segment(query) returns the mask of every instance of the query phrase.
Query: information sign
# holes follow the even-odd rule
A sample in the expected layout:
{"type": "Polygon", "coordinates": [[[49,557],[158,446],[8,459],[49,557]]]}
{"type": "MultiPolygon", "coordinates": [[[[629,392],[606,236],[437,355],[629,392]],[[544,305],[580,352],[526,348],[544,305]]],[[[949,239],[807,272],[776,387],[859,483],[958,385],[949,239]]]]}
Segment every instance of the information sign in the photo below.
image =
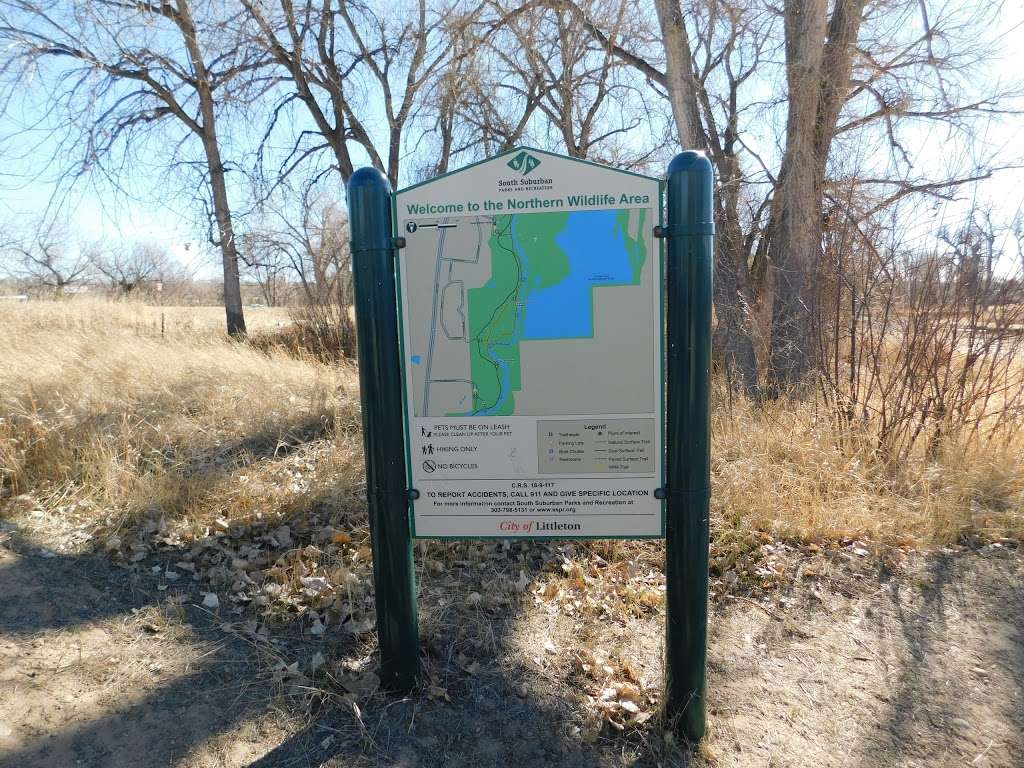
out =
{"type": "Polygon", "coordinates": [[[654,232],[662,211],[659,180],[533,149],[517,149],[395,194],[393,217],[396,235],[404,239],[398,258],[407,473],[412,495],[412,531],[416,537],[651,537],[664,535],[663,501],[655,493],[663,484],[662,257],[654,232]]]}

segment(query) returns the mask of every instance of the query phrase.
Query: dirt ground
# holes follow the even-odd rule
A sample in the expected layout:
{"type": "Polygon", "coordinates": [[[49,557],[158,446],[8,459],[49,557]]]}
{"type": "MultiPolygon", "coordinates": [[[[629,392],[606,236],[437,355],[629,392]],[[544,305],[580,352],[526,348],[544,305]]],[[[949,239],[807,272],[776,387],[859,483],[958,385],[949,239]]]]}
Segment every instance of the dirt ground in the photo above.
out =
{"type": "Polygon", "coordinates": [[[845,549],[790,557],[787,580],[774,590],[737,593],[728,573],[713,582],[708,674],[709,736],[694,756],[667,737],[656,717],[638,719],[620,730],[602,716],[591,665],[613,657],[651,707],[660,688],[663,611],[598,619],[566,600],[544,599],[550,547],[521,543],[501,550],[509,577],[531,583],[511,605],[487,603],[496,571],[469,561],[444,573],[419,573],[424,689],[405,697],[383,695],[374,686],[372,642],[326,633],[319,638],[286,623],[252,632],[242,608],[205,605],[201,588],[167,582],[160,555],[128,567],[90,549],[87,533],[64,528],[39,511],[0,522],[0,760],[2,768],[170,766],[177,768],[268,768],[280,766],[672,766],[1024,766],[1024,566],[1014,544],[913,554],[845,549]]]}

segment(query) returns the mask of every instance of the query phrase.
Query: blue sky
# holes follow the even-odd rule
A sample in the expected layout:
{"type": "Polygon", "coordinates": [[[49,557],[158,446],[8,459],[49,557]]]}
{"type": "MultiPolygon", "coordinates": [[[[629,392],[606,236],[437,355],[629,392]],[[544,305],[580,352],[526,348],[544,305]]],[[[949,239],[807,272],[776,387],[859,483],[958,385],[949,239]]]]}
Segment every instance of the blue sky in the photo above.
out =
{"type": "MultiPolygon", "coordinates": [[[[194,178],[161,172],[157,163],[148,168],[144,158],[134,164],[132,174],[117,177],[118,190],[107,180],[93,177],[80,183],[62,202],[63,216],[74,241],[149,241],[163,244],[172,255],[204,276],[216,277],[218,259],[209,245],[195,204],[194,178]]],[[[11,221],[15,227],[50,206],[58,189],[54,159],[56,148],[45,129],[19,136],[15,144],[0,145],[5,155],[0,171],[0,225],[11,221]]],[[[939,226],[958,223],[974,200],[991,203],[1003,220],[1009,220],[1024,208],[1024,169],[999,172],[994,178],[962,190],[960,201],[922,208],[908,224],[907,237],[927,241],[939,226]]],[[[989,62],[986,77],[1010,81],[1024,77],[1024,47],[1017,42],[1024,36],[1024,3],[1006,3],[998,29],[989,30],[1001,54],[989,62]]],[[[910,133],[918,168],[937,168],[963,160],[964,147],[952,143],[944,133],[927,127],[910,133]]],[[[997,150],[1019,163],[1024,162],[1024,147],[1021,140],[1024,117],[1008,116],[992,121],[978,143],[983,152],[997,150]]],[[[14,101],[9,114],[0,115],[0,136],[7,136],[40,120],[47,106],[41,93],[28,90],[22,98],[14,101]]],[[[244,122],[230,126],[236,135],[253,130],[244,122]]],[[[331,184],[328,193],[344,197],[339,184],[331,184]]],[[[773,149],[759,143],[758,149],[770,157],[773,149]]],[[[243,197],[236,186],[235,205],[240,208],[243,197]]]]}

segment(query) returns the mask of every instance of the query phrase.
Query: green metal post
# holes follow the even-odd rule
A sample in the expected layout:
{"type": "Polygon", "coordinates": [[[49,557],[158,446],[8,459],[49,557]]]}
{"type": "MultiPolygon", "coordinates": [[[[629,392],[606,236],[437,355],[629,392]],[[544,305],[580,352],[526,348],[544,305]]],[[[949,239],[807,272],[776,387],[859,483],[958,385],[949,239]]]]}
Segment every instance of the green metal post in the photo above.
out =
{"type": "Polygon", "coordinates": [[[710,470],[710,387],[713,225],[712,190],[713,171],[710,161],[700,152],[686,151],[676,156],[667,168],[667,225],[663,231],[667,239],[667,458],[666,593],[666,716],[678,723],[679,733],[693,743],[704,736],[708,597],[710,470]]]}
{"type": "Polygon", "coordinates": [[[352,175],[347,190],[350,224],[368,507],[372,543],[377,623],[381,660],[380,675],[383,687],[404,692],[414,688],[419,670],[415,579],[409,521],[409,491],[406,486],[405,451],[395,272],[395,247],[391,219],[391,188],[385,176],[374,168],[361,168],[352,175]]]}

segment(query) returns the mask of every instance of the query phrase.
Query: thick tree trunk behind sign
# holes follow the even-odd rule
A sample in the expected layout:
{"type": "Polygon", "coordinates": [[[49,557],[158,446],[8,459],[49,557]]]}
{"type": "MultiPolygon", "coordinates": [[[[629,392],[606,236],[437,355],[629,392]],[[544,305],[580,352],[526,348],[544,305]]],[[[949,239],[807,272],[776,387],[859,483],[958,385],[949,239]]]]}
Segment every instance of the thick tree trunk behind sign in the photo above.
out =
{"type": "MultiPolygon", "coordinates": [[[[753,299],[739,216],[739,195],[741,176],[734,150],[735,125],[729,126],[723,141],[713,125],[706,129],[701,118],[701,99],[706,93],[693,75],[692,52],[680,3],[676,0],[654,0],[666,58],[666,69],[662,81],[669,99],[680,144],[683,149],[708,149],[716,168],[721,191],[716,197],[715,224],[720,233],[715,254],[714,306],[717,319],[715,351],[749,395],[758,392],[758,374],[751,315],[753,299]]],[[[709,108],[704,110],[706,120],[712,120],[709,108]]]]}
{"type": "Polygon", "coordinates": [[[664,82],[675,122],[680,143],[683,149],[701,149],[704,145],[695,84],[693,76],[692,54],[679,0],[654,0],[666,56],[666,67],[664,82]]]}
{"type": "Polygon", "coordinates": [[[827,159],[835,134],[840,109],[846,97],[865,0],[837,0],[829,18],[827,0],[787,0],[784,12],[788,94],[786,146],[772,210],[769,255],[774,271],[774,294],[769,351],[769,392],[777,396],[802,382],[815,364],[814,314],[814,274],[821,251],[822,197],[827,159]]]}
{"type": "Polygon", "coordinates": [[[821,91],[822,63],[826,24],[826,0],[790,0],[785,5],[785,26],[788,96],[789,101],[785,151],[773,208],[770,255],[775,272],[775,289],[769,357],[770,392],[777,393],[800,382],[813,365],[812,338],[813,299],[808,288],[810,275],[820,249],[820,219],[821,213],[819,163],[815,145],[817,115],[821,91]]]}

